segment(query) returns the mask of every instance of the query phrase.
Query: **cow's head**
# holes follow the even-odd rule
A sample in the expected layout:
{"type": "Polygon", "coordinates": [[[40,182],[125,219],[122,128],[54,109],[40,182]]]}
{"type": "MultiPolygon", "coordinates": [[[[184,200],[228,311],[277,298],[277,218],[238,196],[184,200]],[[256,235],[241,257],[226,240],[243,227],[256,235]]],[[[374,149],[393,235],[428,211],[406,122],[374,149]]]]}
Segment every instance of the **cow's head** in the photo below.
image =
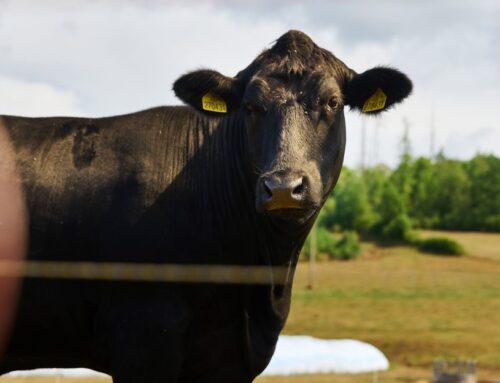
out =
{"type": "Polygon", "coordinates": [[[360,74],[353,71],[328,51],[317,46],[308,36],[298,31],[290,31],[277,40],[272,48],[263,52],[245,69],[235,77],[227,77],[212,70],[200,70],[184,75],[175,82],[174,89],[177,96],[203,113],[211,115],[222,113],[239,113],[244,119],[251,164],[257,173],[255,189],[257,210],[275,217],[303,221],[312,216],[323,203],[336,182],[342,165],[345,143],[345,127],[343,110],[346,105],[363,113],[376,114],[401,101],[411,93],[412,85],[407,76],[397,70],[385,67],[376,67],[360,74]]]}

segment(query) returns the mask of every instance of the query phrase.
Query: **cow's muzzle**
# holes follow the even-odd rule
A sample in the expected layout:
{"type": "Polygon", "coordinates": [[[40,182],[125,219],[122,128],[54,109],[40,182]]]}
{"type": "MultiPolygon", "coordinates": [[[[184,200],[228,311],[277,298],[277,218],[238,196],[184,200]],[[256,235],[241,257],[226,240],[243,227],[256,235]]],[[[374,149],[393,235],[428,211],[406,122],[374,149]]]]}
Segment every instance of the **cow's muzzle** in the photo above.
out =
{"type": "Polygon", "coordinates": [[[309,179],[306,174],[300,172],[282,171],[271,172],[260,176],[257,183],[256,200],[257,209],[271,214],[280,215],[291,213],[295,215],[303,210],[309,210],[311,206],[308,196],[308,192],[310,187],[309,179]]]}

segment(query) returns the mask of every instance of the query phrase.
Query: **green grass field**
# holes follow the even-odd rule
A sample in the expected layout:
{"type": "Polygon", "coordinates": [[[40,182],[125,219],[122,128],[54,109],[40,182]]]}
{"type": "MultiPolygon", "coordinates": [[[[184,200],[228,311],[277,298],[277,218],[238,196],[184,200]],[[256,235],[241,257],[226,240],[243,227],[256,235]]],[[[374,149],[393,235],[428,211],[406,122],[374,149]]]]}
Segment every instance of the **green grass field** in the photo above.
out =
{"type": "Polygon", "coordinates": [[[299,269],[291,314],[285,332],[291,334],[305,333],[324,338],[355,338],[365,340],[382,349],[393,363],[407,365],[429,365],[433,358],[440,356],[449,357],[463,357],[477,359],[482,366],[500,369],[500,327],[497,323],[500,311],[500,263],[484,259],[469,257],[455,259],[425,255],[404,247],[371,251],[380,252],[377,259],[365,259],[353,262],[321,264],[317,269],[318,287],[312,291],[306,289],[307,275],[305,268],[299,269]]]}
{"type": "MultiPolygon", "coordinates": [[[[291,313],[285,330],[285,334],[308,334],[322,338],[354,338],[372,343],[383,351],[391,363],[391,370],[379,374],[379,382],[413,382],[431,379],[431,361],[438,357],[475,359],[478,363],[478,379],[500,379],[500,234],[423,232],[422,237],[445,235],[461,242],[468,252],[467,257],[443,257],[424,254],[407,247],[378,247],[371,243],[363,243],[363,256],[356,261],[319,263],[316,268],[316,287],[312,290],[307,289],[308,279],[308,263],[301,263],[297,271],[291,313]]],[[[321,383],[325,382],[356,383],[372,381],[372,374],[357,375],[324,375],[258,378],[258,383],[321,383]]],[[[47,383],[55,380],[13,379],[2,378],[0,382],[23,383],[47,383]]],[[[59,380],[68,383],[75,380],[59,380]]]]}
{"type": "MultiPolygon", "coordinates": [[[[427,255],[407,247],[393,247],[381,248],[369,243],[363,244],[363,256],[357,261],[319,263],[316,269],[316,288],[310,291],[306,288],[308,281],[307,264],[302,264],[297,271],[292,310],[285,330],[286,334],[309,334],[323,338],[355,338],[369,342],[380,348],[389,358],[393,371],[398,377],[402,368],[426,369],[430,379],[432,359],[439,357],[475,359],[478,363],[479,378],[500,377],[500,277],[500,235],[496,234],[424,232],[422,236],[448,236],[462,243],[468,252],[467,256],[458,258],[427,255]]],[[[419,372],[414,380],[424,379],[419,372]]],[[[412,375],[408,370],[404,374],[412,375]]]]}

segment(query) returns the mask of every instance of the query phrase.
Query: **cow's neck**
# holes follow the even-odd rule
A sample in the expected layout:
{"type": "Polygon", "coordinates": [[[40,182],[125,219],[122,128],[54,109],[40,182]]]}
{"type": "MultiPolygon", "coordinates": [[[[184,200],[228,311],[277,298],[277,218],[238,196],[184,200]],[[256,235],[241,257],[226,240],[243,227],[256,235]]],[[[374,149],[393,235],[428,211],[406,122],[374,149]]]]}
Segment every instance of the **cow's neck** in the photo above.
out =
{"type": "Polygon", "coordinates": [[[278,283],[273,285],[254,286],[246,290],[244,306],[246,328],[245,335],[249,367],[256,373],[260,372],[268,362],[271,356],[279,334],[285,323],[289,311],[293,278],[299,252],[314,220],[300,226],[276,222],[256,211],[255,204],[255,190],[256,176],[251,165],[246,143],[243,119],[239,114],[235,115],[221,119],[212,134],[205,164],[210,164],[204,177],[211,202],[211,208],[215,207],[215,215],[218,226],[217,234],[220,242],[227,245],[228,263],[246,263],[271,266],[268,271],[273,272],[277,266],[287,271],[283,284],[278,283]]]}

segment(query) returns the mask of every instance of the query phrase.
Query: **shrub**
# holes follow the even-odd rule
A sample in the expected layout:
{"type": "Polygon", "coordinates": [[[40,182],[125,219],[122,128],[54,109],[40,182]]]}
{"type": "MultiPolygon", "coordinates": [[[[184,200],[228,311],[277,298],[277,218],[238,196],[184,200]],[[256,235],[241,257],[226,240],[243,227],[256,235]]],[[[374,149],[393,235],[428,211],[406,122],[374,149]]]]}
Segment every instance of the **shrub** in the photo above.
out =
{"type": "Polygon", "coordinates": [[[329,232],[326,228],[320,227],[317,230],[317,249],[318,253],[326,254],[330,259],[335,250],[336,244],[335,240],[331,232],[329,232]]]}
{"type": "MultiPolygon", "coordinates": [[[[317,259],[320,260],[330,259],[347,260],[355,259],[360,252],[360,245],[358,237],[355,232],[345,232],[337,242],[332,233],[325,228],[321,226],[317,228],[317,259]]],[[[308,237],[301,252],[301,258],[306,260],[309,259],[310,253],[310,237],[308,237]]]]}
{"type": "Polygon", "coordinates": [[[457,242],[448,238],[440,237],[431,238],[419,240],[417,245],[419,250],[423,252],[445,255],[459,256],[465,254],[464,248],[457,242]]]}
{"type": "Polygon", "coordinates": [[[381,229],[383,237],[394,240],[407,242],[411,241],[411,232],[412,226],[411,222],[409,218],[406,214],[400,214],[384,225],[381,229]]]}
{"type": "MultiPolygon", "coordinates": [[[[319,226],[316,230],[317,257],[318,260],[323,260],[331,258],[336,245],[335,239],[333,237],[332,233],[328,231],[325,227],[319,226]]],[[[310,234],[307,239],[303,247],[301,255],[303,259],[308,260],[310,255],[310,234]]]]}
{"type": "Polygon", "coordinates": [[[488,231],[500,231],[500,214],[495,214],[497,215],[491,215],[485,218],[483,224],[483,228],[488,231]]]}
{"type": "Polygon", "coordinates": [[[358,235],[354,232],[347,232],[343,234],[343,235],[337,243],[336,243],[332,258],[336,259],[347,260],[351,260],[356,258],[359,254],[361,249],[359,240],[358,235]]]}

